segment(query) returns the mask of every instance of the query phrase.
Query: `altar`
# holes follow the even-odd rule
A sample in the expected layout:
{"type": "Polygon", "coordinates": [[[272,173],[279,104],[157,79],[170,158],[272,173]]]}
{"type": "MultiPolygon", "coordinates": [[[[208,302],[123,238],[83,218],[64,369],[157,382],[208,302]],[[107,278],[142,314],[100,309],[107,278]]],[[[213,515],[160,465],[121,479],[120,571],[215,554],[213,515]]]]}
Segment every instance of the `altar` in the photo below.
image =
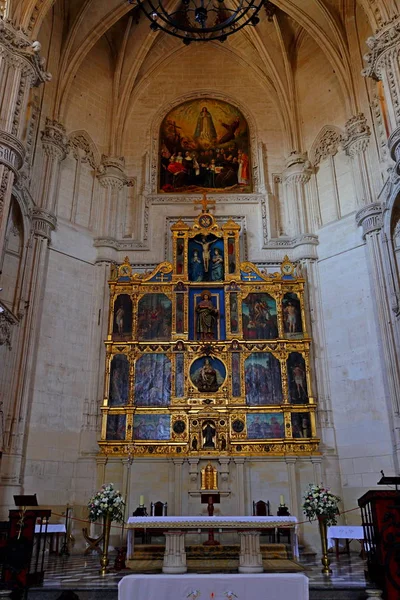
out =
{"type": "Polygon", "coordinates": [[[260,543],[260,532],[264,529],[277,528],[281,529],[288,528],[291,532],[291,542],[293,558],[298,559],[297,518],[293,516],[275,517],[277,516],[263,517],[231,516],[219,517],[185,516],[176,516],[164,517],[129,517],[128,526],[127,559],[132,558],[134,551],[134,539],[133,530],[138,529],[165,529],[166,544],[163,565],[162,569],[163,573],[186,573],[185,532],[191,530],[207,529],[234,530],[239,532],[240,544],[239,573],[259,573],[263,571],[260,543]]]}
{"type": "Polygon", "coordinates": [[[256,575],[241,575],[231,574],[205,575],[189,574],[177,576],[149,575],[130,575],[125,577],[119,582],[118,593],[119,600],[168,600],[185,599],[194,600],[206,598],[233,600],[258,600],[263,597],[269,600],[309,600],[308,578],[304,574],[294,573],[280,574],[274,573],[256,575]]]}

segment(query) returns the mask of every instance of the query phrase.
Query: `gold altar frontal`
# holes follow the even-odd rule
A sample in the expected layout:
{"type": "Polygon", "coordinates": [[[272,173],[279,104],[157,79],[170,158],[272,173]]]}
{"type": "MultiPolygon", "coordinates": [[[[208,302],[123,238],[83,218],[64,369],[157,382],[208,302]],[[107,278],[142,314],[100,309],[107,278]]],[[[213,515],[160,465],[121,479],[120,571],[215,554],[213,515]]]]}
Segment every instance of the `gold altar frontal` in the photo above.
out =
{"type": "Polygon", "coordinates": [[[310,370],[310,344],[304,310],[304,280],[286,256],[279,273],[262,271],[255,264],[240,261],[240,226],[229,218],[219,225],[208,209],[208,200],[203,200],[203,210],[191,226],[180,220],[172,226],[173,261],[161,263],[150,273],[134,273],[128,260],[111,268],[109,328],[106,343],[105,392],[102,410],[101,454],[118,456],[231,456],[308,455],[318,452],[315,418],[316,404],[312,394],[310,370]]]}

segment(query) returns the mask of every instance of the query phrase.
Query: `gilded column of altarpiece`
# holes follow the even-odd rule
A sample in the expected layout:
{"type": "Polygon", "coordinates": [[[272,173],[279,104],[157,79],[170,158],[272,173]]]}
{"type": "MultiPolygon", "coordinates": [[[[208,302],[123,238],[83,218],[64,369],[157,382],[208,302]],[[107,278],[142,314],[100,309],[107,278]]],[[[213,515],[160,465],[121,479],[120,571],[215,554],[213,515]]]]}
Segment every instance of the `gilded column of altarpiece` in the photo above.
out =
{"type": "Polygon", "coordinates": [[[295,275],[294,265],[285,257],[279,273],[263,273],[253,263],[240,261],[239,242],[240,226],[231,219],[220,227],[205,205],[191,228],[181,220],[171,227],[173,240],[173,261],[160,263],[152,273],[134,274],[128,259],[111,269],[109,327],[106,343],[106,382],[102,413],[101,452],[109,455],[172,456],[215,454],[262,456],[292,454],[318,453],[315,417],[316,404],[311,391],[310,364],[310,338],[307,333],[304,311],[304,279],[295,275]]]}

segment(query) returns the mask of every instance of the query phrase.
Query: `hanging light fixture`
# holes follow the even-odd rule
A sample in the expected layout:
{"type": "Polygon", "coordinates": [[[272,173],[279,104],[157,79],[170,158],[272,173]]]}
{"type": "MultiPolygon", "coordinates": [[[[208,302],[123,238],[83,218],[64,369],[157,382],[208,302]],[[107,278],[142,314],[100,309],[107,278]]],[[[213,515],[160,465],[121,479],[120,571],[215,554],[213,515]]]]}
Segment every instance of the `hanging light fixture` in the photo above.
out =
{"type": "Polygon", "coordinates": [[[161,30],[182,40],[187,45],[194,41],[205,41],[218,40],[223,42],[231,35],[246,26],[256,26],[260,21],[258,13],[264,4],[264,0],[179,0],[174,5],[174,0],[128,0],[130,4],[134,4],[139,7],[150,21],[150,28],[154,31],[161,30]]]}

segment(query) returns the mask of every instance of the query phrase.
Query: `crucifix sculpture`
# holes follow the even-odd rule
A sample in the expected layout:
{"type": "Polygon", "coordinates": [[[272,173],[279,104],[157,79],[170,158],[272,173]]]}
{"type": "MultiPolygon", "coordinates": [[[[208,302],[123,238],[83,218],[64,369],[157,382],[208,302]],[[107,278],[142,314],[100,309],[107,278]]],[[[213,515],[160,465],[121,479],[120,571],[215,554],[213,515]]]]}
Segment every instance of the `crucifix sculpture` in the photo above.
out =
{"type": "Polygon", "coordinates": [[[211,200],[207,199],[207,197],[206,193],[203,193],[203,195],[202,200],[198,201],[194,201],[194,205],[195,207],[199,205],[202,207],[202,212],[204,213],[208,212],[208,209],[214,209],[216,204],[214,200],[211,200]]]}

